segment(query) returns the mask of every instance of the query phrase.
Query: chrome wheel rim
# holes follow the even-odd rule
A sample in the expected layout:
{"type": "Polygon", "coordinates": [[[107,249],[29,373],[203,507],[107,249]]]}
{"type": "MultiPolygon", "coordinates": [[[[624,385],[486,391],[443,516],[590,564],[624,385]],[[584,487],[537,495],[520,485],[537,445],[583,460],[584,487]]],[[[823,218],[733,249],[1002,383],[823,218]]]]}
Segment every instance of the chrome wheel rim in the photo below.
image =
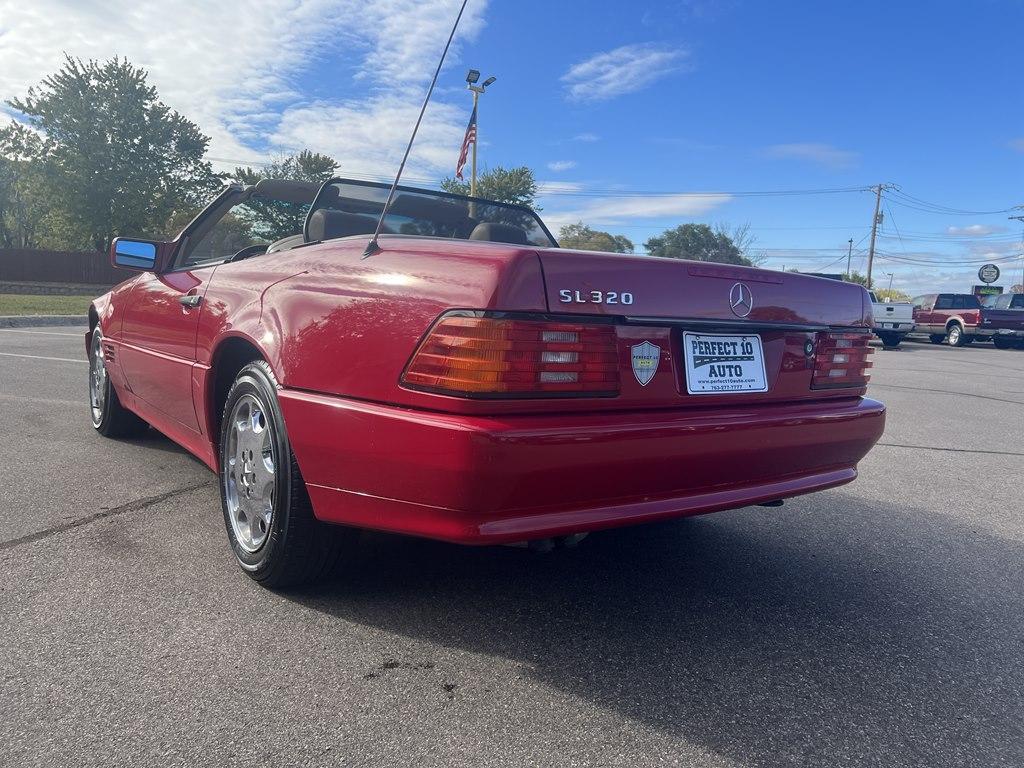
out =
{"type": "Polygon", "coordinates": [[[960,336],[960,332],[958,328],[954,326],[949,332],[949,340],[951,344],[955,345],[959,340],[960,336]]]}
{"type": "Polygon", "coordinates": [[[247,552],[256,552],[264,545],[270,533],[274,512],[274,493],[276,485],[276,458],[274,433],[266,408],[258,398],[250,394],[243,394],[234,405],[229,418],[224,457],[223,481],[228,515],[237,543],[247,552]]]}
{"type": "Polygon", "coordinates": [[[96,330],[93,334],[89,361],[90,365],[89,382],[91,415],[93,424],[98,425],[102,420],[106,401],[107,389],[107,375],[100,331],[96,330]]]}

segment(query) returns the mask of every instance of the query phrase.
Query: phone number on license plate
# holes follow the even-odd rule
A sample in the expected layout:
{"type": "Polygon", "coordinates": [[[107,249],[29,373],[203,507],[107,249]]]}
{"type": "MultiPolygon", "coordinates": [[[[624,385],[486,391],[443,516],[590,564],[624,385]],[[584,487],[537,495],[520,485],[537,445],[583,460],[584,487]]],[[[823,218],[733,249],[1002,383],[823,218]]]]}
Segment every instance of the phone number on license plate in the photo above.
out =
{"type": "Polygon", "coordinates": [[[742,392],[768,392],[761,338],[757,335],[738,335],[685,333],[683,339],[687,392],[691,394],[708,394],[742,392]]]}

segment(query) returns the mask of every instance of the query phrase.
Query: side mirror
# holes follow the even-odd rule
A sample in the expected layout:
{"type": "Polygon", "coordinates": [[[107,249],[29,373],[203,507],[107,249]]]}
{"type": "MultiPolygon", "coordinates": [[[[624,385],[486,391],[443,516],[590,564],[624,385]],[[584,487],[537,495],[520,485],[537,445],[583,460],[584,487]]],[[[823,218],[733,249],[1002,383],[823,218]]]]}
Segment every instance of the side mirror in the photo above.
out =
{"type": "Polygon", "coordinates": [[[156,267],[158,251],[160,243],[150,241],[122,238],[116,238],[111,245],[111,263],[116,267],[140,271],[152,271],[156,267]]]}

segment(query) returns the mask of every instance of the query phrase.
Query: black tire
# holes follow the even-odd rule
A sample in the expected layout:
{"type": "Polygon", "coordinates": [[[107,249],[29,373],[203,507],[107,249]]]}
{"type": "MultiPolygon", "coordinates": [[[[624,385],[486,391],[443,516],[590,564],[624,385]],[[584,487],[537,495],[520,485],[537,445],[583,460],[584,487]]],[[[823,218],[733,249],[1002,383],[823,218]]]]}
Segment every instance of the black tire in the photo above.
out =
{"type": "Polygon", "coordinates": [[[931,334],[929,338],[930,343],[935,344],[941,344],[945,339],[945,335],[931,334]]]}
{"type": "Polygon", "coordinates": [[[102,333],[98,326],[93,331],[90,345],[89,364],[90,385],[89,391],[90,416],[92,425],[97,432],[106,438],[125,438],[142,436],[148,429],[149,425],[142,419],[122,405],[106,371],[105,354],[102,343],[102,333]]]}
{"type": "Polygon", "coordinates": [[[997,349],[1011,349],[1014,345],[1012,341],[1008,339],[998,338],[1000,337],[994,337],[992,341],[994,345],[997,349]]]}
{"type": "Polygon", "coordinates": [[[354,530],[322,523],[315,518],[309,496],[290,445],[276,393],[278,385],[270,366],[261,359],[247,365],[239,372],[228,394],[222,416],[220,440],[220,485],[222,506],[229,542],[239,565],[253,580],[268,588],[286,588],[318,580],[333,569],[343,548],[352,544],[357,536],[354,530]],[[270,493],[272,508],[269,524],[255,523],[263,538],[258,544],[243,533],[252,529],[238,522],[245,513],[238,511],[243,504],[258,503],[240,499],[241,488],[255,489],[256,475],[252,449],[248,453],[249,464],[240,465],[238,456],[229,455],[229,445],[236,454],[243,443],[237,427],[232,425],[237,406],[244,399],[253,414],[253,402],[264,409],[255,416],[269,422],[270,434],[262,439],[271,447],[273,489],[270,493]],[[251,477],[253,485],[244,482],[251,477]],[[229,492],[235,494],[229,501],[229,492]]]}
{"type": "Polygon", "coordinates": [[[880,338],[884,347],[895,348],[899,346],[903,338],[899,334],[886,333],[882,334],[878,334],[880,338]]]}
{"type": "Polygon", "coordinates": [[[967,340],[968,338],[963,329],[958,323],[951,323],[947,329],[947,343],[953,347],[962,347],[969,343],[967,340]]]}

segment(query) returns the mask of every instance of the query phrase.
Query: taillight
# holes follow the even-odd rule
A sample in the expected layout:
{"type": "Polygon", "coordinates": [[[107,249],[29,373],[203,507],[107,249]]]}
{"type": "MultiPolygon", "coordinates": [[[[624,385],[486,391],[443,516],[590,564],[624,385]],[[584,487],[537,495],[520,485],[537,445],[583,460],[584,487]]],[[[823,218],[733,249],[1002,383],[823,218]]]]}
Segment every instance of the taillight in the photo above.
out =
{"type": "Polygon", "coordinates": [[[814,389],[828,388],[861,387],[866,385],[870,377],[867,371],[872,365],[868,360],[868,356],[874,351],[868,344],[870,336],[866,334],[825,332],[818,334],[814,359],[814,369],[811,385],[814,389]]]}
{"type": "Polygon", "coordinates": [[[472,397],[568,396],[572,395],[611,396],[618,394],[619,380],[614,327],[603,324],[585,324],[453,315],[437,322],[414,354],[402,377],[403,385],[449,394],[472,397]]]}

